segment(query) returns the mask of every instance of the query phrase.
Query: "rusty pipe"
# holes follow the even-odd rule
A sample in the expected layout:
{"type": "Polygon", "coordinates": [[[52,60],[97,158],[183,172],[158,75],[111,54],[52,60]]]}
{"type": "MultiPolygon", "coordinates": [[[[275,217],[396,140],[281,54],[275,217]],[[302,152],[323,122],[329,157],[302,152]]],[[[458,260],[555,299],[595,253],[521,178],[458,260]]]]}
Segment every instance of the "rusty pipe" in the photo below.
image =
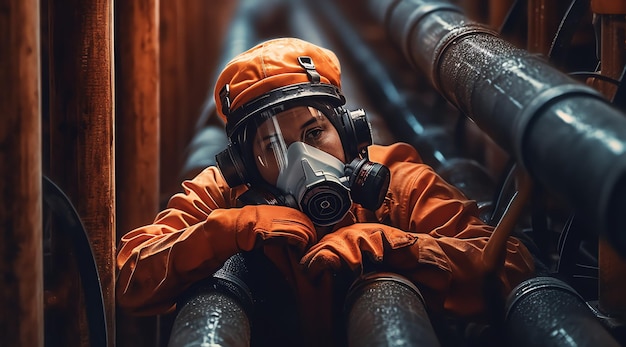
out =
{"type": "Polygon", "coordinates": [[[534,180],[543,184],[572,204],[577,209],[589,212],[590,219],[620,252],[626,255],[626,223],[621,216],[626,204],[626,117],[594,89],[572,79],[551,66],[542,59],[510,44],[493,31],[466,18],[459,8],[445,1],[411,0],[377,0],[368,2],[368,7],[386,29],[393,42],[403,49],[406,57],[414,66],[426,72],[432,84],[450,102],[462,111],[503,148],[513,155],[529,172],[534,180]]]}

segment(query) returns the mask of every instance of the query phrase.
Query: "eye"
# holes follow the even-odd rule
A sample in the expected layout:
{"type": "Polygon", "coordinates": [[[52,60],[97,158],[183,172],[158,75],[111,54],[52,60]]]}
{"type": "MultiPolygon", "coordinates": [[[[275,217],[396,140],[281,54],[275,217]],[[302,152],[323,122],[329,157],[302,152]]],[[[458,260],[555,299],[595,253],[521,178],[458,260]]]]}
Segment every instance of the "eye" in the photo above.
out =
{"type": "Polygon", "coordinates": [[[306,131],[305,135],[305,139],[304,139],[306,143],[314,143],[322,137],[324,130],[320,127],[316,127],[306,131]]]}

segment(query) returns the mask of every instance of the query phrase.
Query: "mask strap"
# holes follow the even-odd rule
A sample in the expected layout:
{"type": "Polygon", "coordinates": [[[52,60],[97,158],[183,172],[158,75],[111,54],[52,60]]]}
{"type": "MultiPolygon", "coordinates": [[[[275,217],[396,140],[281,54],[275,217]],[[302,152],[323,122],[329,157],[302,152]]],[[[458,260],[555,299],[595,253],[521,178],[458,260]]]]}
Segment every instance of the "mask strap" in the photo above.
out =
{"type": "Polygon", "coordinates": [[[299,63],[306,71],[308,76],[311,83],[320,83],[320,78],[321,80],[320,74],[316,71],[315,66],[311,58],[307,56],[301,56],[297,58],[299,63]]]}

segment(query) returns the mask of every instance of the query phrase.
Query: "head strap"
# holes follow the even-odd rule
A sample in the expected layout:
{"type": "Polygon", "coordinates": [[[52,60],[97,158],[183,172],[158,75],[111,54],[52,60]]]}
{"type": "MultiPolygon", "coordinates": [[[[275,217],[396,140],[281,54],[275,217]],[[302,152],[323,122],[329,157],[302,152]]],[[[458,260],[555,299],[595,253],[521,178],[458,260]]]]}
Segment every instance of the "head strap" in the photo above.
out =
{"type": "Polygon", "coordinates": [[[306,71],[310,82],[313,83],[320,83],[320,74],[316,71],[315,66],[312,59],[308,56],[301,56],[297,58],[299,63],[306,71]]]}

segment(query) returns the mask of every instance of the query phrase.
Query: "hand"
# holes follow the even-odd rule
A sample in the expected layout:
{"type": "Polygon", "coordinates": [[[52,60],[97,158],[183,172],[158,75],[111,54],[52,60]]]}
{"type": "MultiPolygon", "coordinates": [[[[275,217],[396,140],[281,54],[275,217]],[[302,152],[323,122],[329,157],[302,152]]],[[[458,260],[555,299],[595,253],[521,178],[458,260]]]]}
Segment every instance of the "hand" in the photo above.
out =
{"type": "Polygon", "coordinates": [[[254,205],[241,208],[236,221],[236,242],[239,249],[245,251],[251,250],[262,243],[270,241],[283,241],[295,247],[302,253],[309,246],[317,241],[317,238],[314,225],[311,221],[305,214],[298,210],[290,207],[266,205],[254,205]]]}
{"type": "Polygon", "coordinates": [[[363,271],[363,255],[368,256],[373,262],[379,262],[383,260],[385,250],[401,248],[414,244],[417,240],[417,234],[406,232],[396,228],[381,224],[373,223],[357,223],[339,229],[325,236],[316,244],[309,249],[300,262],[307,270],[312,277],[316,277],[325,269],[339,270],[346,269],[353,271],[363,271]]]}

